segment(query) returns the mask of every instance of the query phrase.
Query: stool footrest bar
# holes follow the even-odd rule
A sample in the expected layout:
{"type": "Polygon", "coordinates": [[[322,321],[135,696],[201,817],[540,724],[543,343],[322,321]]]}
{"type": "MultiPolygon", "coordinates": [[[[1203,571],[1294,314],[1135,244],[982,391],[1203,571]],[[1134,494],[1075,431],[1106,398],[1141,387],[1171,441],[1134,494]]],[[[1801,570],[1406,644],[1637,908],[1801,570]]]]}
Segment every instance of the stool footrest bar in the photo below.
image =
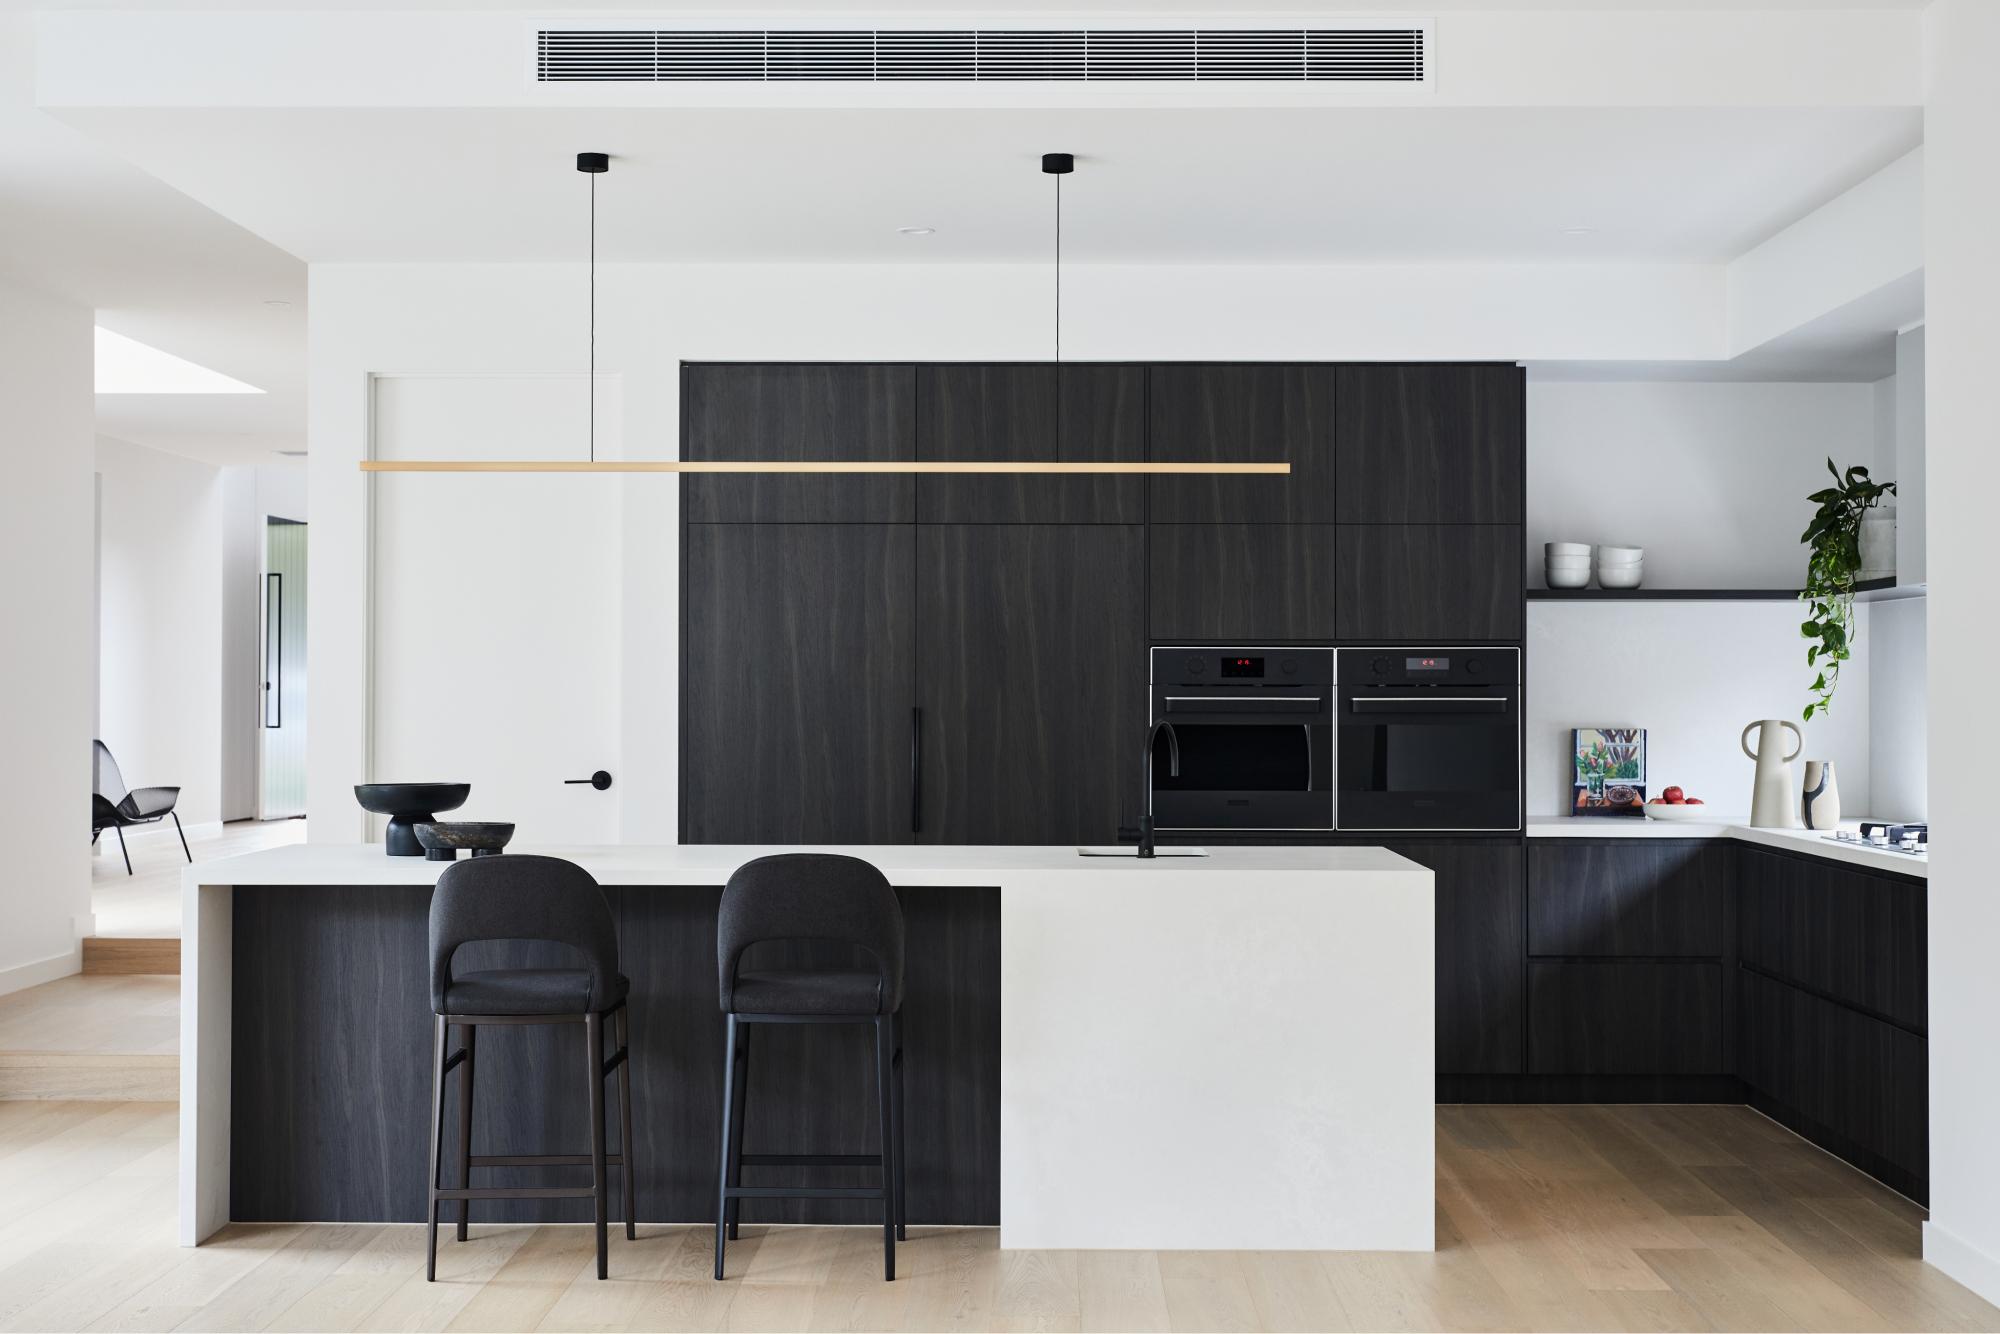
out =
{"type": "Polygon", "coordinates": [[[579,1187],[454,1188],[439,1188],[432,1195],[439,1200],[539,1199],[578,1198],[592,1198],[595,1194],[594,1187],[579,1187]]]}
{"type": "Polygon", "coordinates": [[[742,1154],[739,1160],[743,1166],[802,1166],[825,1167],[848,1166],[881,1166],[881,1157],[877,1154],[742,1154]]]}
{"type": "MultiPolygon", "coordinates": [[[[566,1154],[562,1155],[472,1155],[468,1160],[469,1167],[588,1166],[594,1161],[589,1154],[566,1154]]],[[[623,1159],[621,1154],[611,1153],[605,1156],[606,1165],[622,1166],[623,1159]]]]}
{"type": "Polygon", "coordinates": [[[884,1193],[880,1187],[854,1188],[761,1187],[729,1186],[724,1188],[724,1195],[728,1198],[882,1200],[884,1193]]]}

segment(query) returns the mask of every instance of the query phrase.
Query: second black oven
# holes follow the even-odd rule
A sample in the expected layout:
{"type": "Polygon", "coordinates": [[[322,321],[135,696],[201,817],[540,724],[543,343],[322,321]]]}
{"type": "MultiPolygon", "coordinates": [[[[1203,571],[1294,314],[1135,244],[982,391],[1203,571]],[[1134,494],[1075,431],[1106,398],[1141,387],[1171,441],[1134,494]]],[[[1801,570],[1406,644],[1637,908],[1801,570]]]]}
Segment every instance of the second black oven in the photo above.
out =
{"type": "Polygon", "coordinates": [[[1381,647],[1338,651],[1337,751],[1338,827],[1341,831],[1514,831],[1522,828],[1520,653],[1506,648],[1381,647]]]}
{"type": "Polygon", "coordinates": [[[1334,653],[1328,648],[1183,646],[1154,648],[1151,653],[1151,720],[1168,724],[1154,739],[1150,803],[1157,831],[1330,831],[1334,828],[1333,751],[1334,653]]]}

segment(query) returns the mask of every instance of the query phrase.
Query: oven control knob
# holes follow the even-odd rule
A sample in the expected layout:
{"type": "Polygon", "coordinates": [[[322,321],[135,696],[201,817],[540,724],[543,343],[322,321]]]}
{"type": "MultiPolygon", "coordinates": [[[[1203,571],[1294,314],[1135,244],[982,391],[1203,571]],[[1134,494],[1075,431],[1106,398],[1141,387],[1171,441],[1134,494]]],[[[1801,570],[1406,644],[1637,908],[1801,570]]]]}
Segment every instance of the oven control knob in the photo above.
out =
{"type": "Polygon", "coordinates": [[[1296,674],[1298,667],[1297,658],[1287,656],[1280,660],[1280,671],[1285,675],[1291,675],[1296,674]]]}
{"type": "Polygon", "coordinates": [[[1375,675],[1387,675],[1391,668],[1391,660],[1386,656],[1378,656],[1371,662],[1371,668],[1375,675]]]}
{"type": "Polygon", "coordinates": [[[1483,671],[1483,662],[1477,658],[1468,658],[1464,664],[1466,672],[1471,675],[1480,675],[1483,671]]]}
{"type": "Polygon", "coordinates": [[[1199,656],[1189,656],[1185,662],[1185,670],[1192,675],[1201,675],[1205,670],[1205,659],[1199,656]]]}

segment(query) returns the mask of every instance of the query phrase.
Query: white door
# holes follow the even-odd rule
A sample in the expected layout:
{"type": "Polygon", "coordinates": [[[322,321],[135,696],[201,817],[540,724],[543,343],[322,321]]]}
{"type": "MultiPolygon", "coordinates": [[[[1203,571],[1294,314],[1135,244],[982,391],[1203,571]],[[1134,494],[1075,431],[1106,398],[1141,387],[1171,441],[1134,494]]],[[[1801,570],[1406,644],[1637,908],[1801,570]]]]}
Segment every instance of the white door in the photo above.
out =
{"type": "MultiPolygon", "coordinates": [[[[619,772],[621,480],[614,475],[373,474],[371,777],[374,781],[470,782],[471,798],[448,818],[515,821],[517,845],[605,843],[619,839],[619,792],[570,781],[619,772]]],[[[379,459],[585,458],[588,392],[583,376],[380,376],[374,381],[373,454],[379,459]]],[[[598,458],[617,457],[617,394],[599,377],[597,420],[598,458]]]]}

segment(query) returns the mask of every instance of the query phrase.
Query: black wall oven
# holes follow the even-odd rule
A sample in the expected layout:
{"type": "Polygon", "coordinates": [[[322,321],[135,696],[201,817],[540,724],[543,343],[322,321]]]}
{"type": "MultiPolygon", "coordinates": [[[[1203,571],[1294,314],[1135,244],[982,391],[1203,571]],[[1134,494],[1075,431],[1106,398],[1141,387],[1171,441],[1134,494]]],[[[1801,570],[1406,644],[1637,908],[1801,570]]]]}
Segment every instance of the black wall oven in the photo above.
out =
{"type": "Polygon", "coordinates": [[[1331,832],[1334,827],[1333,757],[1334,653],[1328,648],[1179,646],[1154,648],[1151,653],[1151,718],[1171,725],[1154,738],[1151,809],[1158,832],[1331,832]],[[1171,761],[1178,750],[1178,775],[1171,761]]]}
{"type": "Polygon", "coordinates": [[[1519,649],[1402,647],[1338,650],[1337,727],[1338,828],[1342,831],[1516,831],[1522,829],[1520,656],[1519,649]]]}

